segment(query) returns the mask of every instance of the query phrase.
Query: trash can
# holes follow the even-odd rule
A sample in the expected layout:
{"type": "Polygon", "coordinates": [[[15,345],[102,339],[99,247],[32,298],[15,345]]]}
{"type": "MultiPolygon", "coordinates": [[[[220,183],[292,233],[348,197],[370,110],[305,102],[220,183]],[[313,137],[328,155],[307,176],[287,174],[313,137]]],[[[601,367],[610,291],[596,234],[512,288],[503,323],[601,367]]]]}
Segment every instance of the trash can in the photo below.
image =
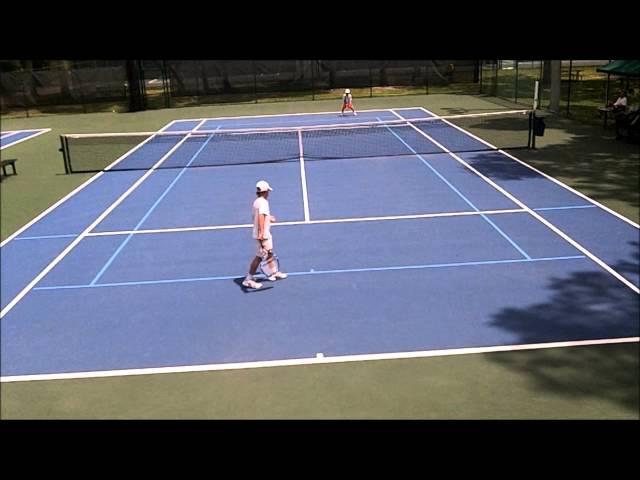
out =
{"type": "Polygon", "coordinates": [[[533,127],[534,135],[536,136],[540,136],[540,137],[544,136],[544,132],[546,127],[545,122],[543,117],[534,117],[534,123],[533,127]]]}

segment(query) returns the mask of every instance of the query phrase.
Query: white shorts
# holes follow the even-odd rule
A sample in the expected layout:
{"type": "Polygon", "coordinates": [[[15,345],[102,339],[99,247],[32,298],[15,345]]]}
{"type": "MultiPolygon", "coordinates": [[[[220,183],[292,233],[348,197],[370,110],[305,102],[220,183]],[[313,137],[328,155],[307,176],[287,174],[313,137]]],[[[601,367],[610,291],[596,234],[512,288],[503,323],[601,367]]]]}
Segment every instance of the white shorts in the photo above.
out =
{"type": "Polygon", "coordinates": [[[267,255],[267,254],[269,250],[273,250],[273,238],[269,238],[268,240],[262,241],[256,239],[256,256],[262,258],[267,255]]]}

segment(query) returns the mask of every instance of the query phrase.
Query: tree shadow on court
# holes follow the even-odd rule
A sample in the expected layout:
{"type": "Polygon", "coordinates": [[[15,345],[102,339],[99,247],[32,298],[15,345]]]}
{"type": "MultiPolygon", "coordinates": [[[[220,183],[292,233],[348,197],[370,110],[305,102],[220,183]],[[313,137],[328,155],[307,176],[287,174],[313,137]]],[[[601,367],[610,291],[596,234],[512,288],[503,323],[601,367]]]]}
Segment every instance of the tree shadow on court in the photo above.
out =
{"type": "MultiPolygon", "coordinates": [[[[546,128],[544,136],[536,138],[536,149],[509,149],[508,144],[522,143],[523,128],[528,128],[523,121],[513,122],[511,118],[487,117],[481,121],[465,124],[466,120],[461,121],[460,126],[491,143],[506,150],[519,159],[601,202],[611,200],[625,203],[636,208],[640,206],[640,150],[637,145],[615,138],[615,128],[610,120],[606,130],[601,122],[597,125],[582,123],[556,115],[546,114],[545,119],[546,128]]],[[[497,180],[522,180],[538,176],[532,169],[511,167],[511,160],[486,153],[475,156],[477,165],[485,175],[497,180]]],[[[443,108],[442,114],[470,113],[459,108],[443,108]]],[[[503,107],[519,108],[523,107],[511,104],[503,107]]],[[[595,108],[592,115],[598,115],[595,108]]]]}
{"type": "Polygon", "coordinates": [[[271,289],[275,287],[272,286],[263,286],[262,288],[258,289],[254,289],[248,288],[241,284],[243,283],[244,277],[240,277],[233,280],[233,282],[237,284],[244,293],[254,293],[263,292],[271,289]]]}
{"type": "MultiPolygon", "coordinates": [[[[516,162],[511,158],[496,151],[483,151],[481,152],[470,152],[458,154],[467,163],[492,180],[499,181],[507,181],[532,179],[541,177],[539,173],[516,162]]],[[[522,149],[505,149],[517,158],[521,158],[520,152],[527,152],[522,149]]]]}
{"type": "Polygon", "coordinates": [[[538,140],[538,149],[518,152],[517,157],[555,178],[558,178],[597,201],[601,202],[611,200],[624,202],[636,208],[640,206],[640,190],[638,184],[640,177],[640,150],[637,146],[616,140],[613,131],[587,125],[580,125],[562,118],[553,118],[547,121],[547,125],[554,131],[538,140]]]}
{"type": "MultiPolygon", "coordinates": [[[[567,278],[550,278],[548,288],[552,293],[548,301],[522,309],[507,308],[495,315],[492,325],[519,335],[518,343],[524,344],[556,341],[560,338],[571,338],[579,340],[631,337],[639,336],[640,302],[637,294],[606,272],[583,271],[573,273],[567,278]]],[[[495,354],[488,356],[492,361],[527,376],[533,380],[538,388],[554,395],[573,398],[577,401],[586,397],[593,397],[617,403],[637,415],[639,400],[639,387],[640,353],[638,342],[627,344],[558,348],[495,354]]],[[[632,242],[635,252],[632,259],[620,261],[614,268],[618,272],[638,275],[639,242],[632,242]]]]}

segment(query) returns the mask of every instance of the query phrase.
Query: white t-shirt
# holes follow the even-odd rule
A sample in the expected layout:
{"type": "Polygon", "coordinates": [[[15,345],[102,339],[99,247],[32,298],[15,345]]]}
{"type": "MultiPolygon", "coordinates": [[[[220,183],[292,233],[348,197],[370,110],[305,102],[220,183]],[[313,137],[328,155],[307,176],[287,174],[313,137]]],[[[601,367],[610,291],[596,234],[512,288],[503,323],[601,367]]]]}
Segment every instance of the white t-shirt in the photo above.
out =
{"type": "Polygon", "coordinates": [[[627,98],[625,97],[619,97],[614,104],[614,106],[618,106],[625,107],[627,106],[627,98]]]}
{"type": "Polygon", "coordinates": [[[271,219],[269,205],[268,201],[263,197],[257,197],[253,204],[252,210],[254,227],[253,230],[253,238],[258,239],[259,223],[259,215],[265,214],[266,216],[264,223],[264,239],[271,239],[270,229],[271,219]]]}

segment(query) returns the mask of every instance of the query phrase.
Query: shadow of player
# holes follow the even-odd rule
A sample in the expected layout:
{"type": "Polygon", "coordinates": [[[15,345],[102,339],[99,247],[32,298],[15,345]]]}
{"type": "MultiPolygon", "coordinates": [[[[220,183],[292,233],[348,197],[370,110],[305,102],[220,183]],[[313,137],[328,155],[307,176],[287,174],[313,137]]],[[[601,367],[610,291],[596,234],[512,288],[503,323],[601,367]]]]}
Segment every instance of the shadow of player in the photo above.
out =
{"type": "Polygon", "coordinates": [[[253,293],[265,291],[274,288],[273,286],[263,286],[262,288],[258,289],[254,289],[245,287],[242,283],[244,279],[244,277],[240,277],[233,280],[241,289],[244,293],[253,293]]]}

